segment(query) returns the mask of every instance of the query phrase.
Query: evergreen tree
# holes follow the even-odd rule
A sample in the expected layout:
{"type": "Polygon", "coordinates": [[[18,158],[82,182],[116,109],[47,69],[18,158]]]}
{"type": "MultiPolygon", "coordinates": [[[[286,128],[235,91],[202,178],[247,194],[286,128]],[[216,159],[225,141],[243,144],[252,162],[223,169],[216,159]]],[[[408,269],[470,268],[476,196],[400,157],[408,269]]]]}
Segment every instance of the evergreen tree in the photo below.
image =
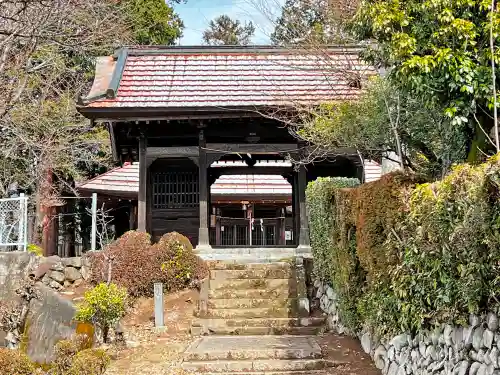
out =
{"type": "Polygon", "coordinates": [[[346,20],[351,18],[356,8],[357,0],[287,0],[283,6],[281,16],[276,20],[275,29],[271,36],[272,43],[276,45],[322,44],[345,43],[351,39],[343,27],[346,20]]]}
{"type": "Polygon", "coordinates": [[[250,22],[243,24],[238,20],[234,20],[226,15],[222,15],[209,22],[209,27],[203,32],[203,41],[209,45],[250,45],[251,39],[255,32],[255,27],[252,22],[250,22]]]}
{"type": "Polygon", "coordinates": [[[184,26],[182,21],[169,4],[163,0],[126,0],[126,7],[130,21],[133,36],[137,43],[141,45],[173,45],[182,35],[182,30],[184,26]]]}

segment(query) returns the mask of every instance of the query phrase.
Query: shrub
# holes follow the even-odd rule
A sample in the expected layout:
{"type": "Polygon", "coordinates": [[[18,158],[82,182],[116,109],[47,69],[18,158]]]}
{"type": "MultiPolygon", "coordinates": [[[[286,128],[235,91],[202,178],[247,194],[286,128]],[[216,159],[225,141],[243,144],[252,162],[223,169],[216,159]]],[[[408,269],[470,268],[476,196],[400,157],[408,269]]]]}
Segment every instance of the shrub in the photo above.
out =
{"type": "Polygon", "coordinates": [[[392,265],[397,264],[400,246],[397,237],[402,225],[408,215],[409,209],[408,201],[410,195],[417,183],[422,182],[422,179],[414,175],[396,172],[382,176],[380,180],[365,184],[356,189],[356,196],[352,203],[353,224],[356,229],[356,252],[360,263],[366,273],[369,280],[376,282],[378,278],[387,276],[387,269],[392,265]]]}
{"type": "Polygon", "coordinates": [[[353,187],[359,185],[359,179],[345,178],[342,177],[338,178],[319,178],[315,181],[309,183],[306,193],[307,205],[310,221],[310,237],[312,250],[314,257],[314,271],[316,276],[324,281],[329,281],[331,273],[333,251],[334,245],[332,236],[332,232],[335,226],[334,203],[335,205],[335,189],[353,187]]]}
{"type": "Polygon", "coordinates": [[[88,337],[85,335],[76,335],[69,339],[65,340],[61,340],[55,345],[54,350],[54,354],[55,358],[51,366],[54,375],[66,375],[72,365],[75,355],[79,352],[87,348],[88,344],[88,337]]]}
{"type": "Polygon", "coordinates": [[[394,174],[383,177],[380,181],[351,189],[335,189],[324,196],[331,194],[332,205],[310,210],[314,256],[322,260],[318,265],[325,276],[329,273],[334,287],[338,292],[341,318],[349,328],[356,328],[356,322],[375,331],[378,336],[391,336],[405,330],[414,333],[445,323],[465,324],[470,314],[482,314],[500,309],[500,158],[499,154],[482,165],[474,166],[466,164],[455,167],[449,175],[437,182],[417,184],[419,177],[394,174]],[[331,236],[329,241],[315,234],[320,219],[328,207],[332,208],[324,230],[331,236]],[[317,249],[318,239],[331,248],[326,256],[317,249]]]}
{"type": "Polygon", "coordinates": [[[152,287],[150,283],[150,273],[155,271],[153,263],[148,256],[148,250],[151,245],[151,239],[149,234],[143,232],[133,231],[129,231],[108,246],[104,251],[94,254],[90,257],[91,265],[91,282],[95,283],[106,282],[108,279],[108,264],[106,257],[111,258],[112,266],[112,281],[118,285],[126,288],[130,296],[152,295],[152,287]]]}
{"type": "Polygon", "coordinates": [[[151,256],[157,263],[161,264],[156,281],[163,282],[167,290],[176,290],[195,285],[208,274],[207,265],[194,252],[190,241],[184,236],[176,232],[163,235],[157,244],[153,245],[151,249],[151,256]]]}
{"type": "Polygon", "coordinates": [[[67,375],[100,375],[104,374],[107,367],[109,365],[110,359],[104,350],[100,349],[87,349],[77,353],[73,360],[72,364],[68,371],[67,375]]]}
{"type": "Polygon", "coordinates": [[[391,269],[390,278],[383,289],[390,291],[388,300],[378,289],[370,290],[364,301],[365,310],[374,312],[365,316],[368,322],[376,321],[373,315],[393,308],[387,305],[389,300],[398,307],[397,313],[387,318],[387,332],[403,329],[415,332],[422,328],[443,323],[465,323],[470,313],[478,314],[497,309],[500,292],[500,181],[500,158],[496,155],[483,165],[473,166],[465,164],[455,167],[451,173],[442,180],[431,184],[420,184],[412,193],[409,203],[409,213],[401,229],[400,240],[390,239],[399,243],[401,260],[399,265],[391,269]]]}
{"type": "Polygon", "coordinates": [[[26,354],[19,350],[13,350],[4,348],[0,348],[0,375],[32,375],[35,369],[34,365],[26,354]]]}
{"type": "Polygon", "coordinates": [[[64,375],[71,366],[73,358],[80,349],[76,341],[74,340],[61,340],[55,345],[54,350],[54,354],[55,358],[52,367],[56,375],[64,375]]]}
{"type": "Polygon", "coordinates": [[[101,328],[103,336],[103,341],[106,342],[109,328],[113,326],[123,317],[125,313],[127,293],[125,289],[119,287],[115,284],[108,285],[104,283],[100,283],[94,288],[86,292],[84,296],[84,302],[77,307],[77,313],[74,319],[84,322],[90,322],[96,324],[101,328]]]}
{"type": "Polygon", "coordinates": [[[101,282],[107,280],[107,262],[105,257],[112,258],[112,281],[118,285],[126,287],[128,292],[132,296],[153,296],[154,282],[162,282],[168,290],[177,290],[181,288],[194,285],[207,274],[206,265],[194,252],[191,244],[187,238],[175,232],[164,235],[157,244],[151,246],[149,234],[131,231],[125,234],[119,239],[110,245],[103,253],[97,254],[92,257],[93,282],[101,282]]]}
{"type": "Polygon", "coordinates": [[[355,331],[359,325],[356,311],[356,302],[362,288],[364,277],[356,256],[356,235],[355,228],[351,226],[352,220],[350,210],[350,199],[356,190],[339,188],[353,187],[359,184],[358,179],[336,178],[319,178],[314,182],[310,183],[307,190],[307,202],[310,220],[310,234],[315,273],[319,278],[332,284],[338,296],[339,312],[340,318],[351,331],[355,331]]]}

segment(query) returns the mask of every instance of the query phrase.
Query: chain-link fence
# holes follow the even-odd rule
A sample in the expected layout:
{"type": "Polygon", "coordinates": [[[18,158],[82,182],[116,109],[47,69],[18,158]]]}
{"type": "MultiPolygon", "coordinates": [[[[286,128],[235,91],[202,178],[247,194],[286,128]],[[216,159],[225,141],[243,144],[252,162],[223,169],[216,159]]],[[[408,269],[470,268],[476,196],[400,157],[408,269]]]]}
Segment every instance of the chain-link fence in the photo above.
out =
{"type": "Polygon", "coordinates": [[[27,226],[28,198],[21,194],[20,197],[0,199],[0,251],[5,251],[26,250],[28,241],[27,234],[27,226]]]}

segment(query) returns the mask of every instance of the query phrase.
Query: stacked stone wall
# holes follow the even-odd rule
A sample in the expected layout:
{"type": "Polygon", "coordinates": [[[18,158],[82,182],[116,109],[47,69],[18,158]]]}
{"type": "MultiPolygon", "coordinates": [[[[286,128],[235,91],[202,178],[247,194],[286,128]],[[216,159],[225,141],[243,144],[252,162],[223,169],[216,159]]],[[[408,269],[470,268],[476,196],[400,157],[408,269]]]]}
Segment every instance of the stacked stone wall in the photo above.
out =
{"type": "Polygon", "coordinates": [[[444,324],[437,327],[433,330],[425,331],[415,336],[406,333],[402,333],[394,337],[380,340],[367,330],[360,332],[349,332],[343,324],[338,312],[338,299],[333,287],[316,279],[314,284],[316,297],[322,310],[327,316],[328,328],[338,333],[357,336],[360,340],[364,351],[371,356],[377,368],[381,370],[383,375],[428,375],[432,374],[447,375],[500,375],[500,341],[499,318],[498,314],[493,312],[482,316],[471,315],[468,324],[464,326],[448,325],[444,324]]]}

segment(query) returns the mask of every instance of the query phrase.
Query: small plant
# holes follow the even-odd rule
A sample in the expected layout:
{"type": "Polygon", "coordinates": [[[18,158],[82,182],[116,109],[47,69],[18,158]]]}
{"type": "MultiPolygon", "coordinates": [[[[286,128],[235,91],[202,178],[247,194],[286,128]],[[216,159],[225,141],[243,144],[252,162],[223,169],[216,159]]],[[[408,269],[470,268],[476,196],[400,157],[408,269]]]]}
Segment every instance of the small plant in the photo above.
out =
{"type": "Polygon", "coordinates": [[[27,247],[27,251],[36,255],[37,256],[42,257],[43,255],[43,249],[39,246],[35,244],[29,244],[27,247]]]}
{"type": "Polygon", "coordinates": [[[101,329],[103,342],[107,342],[108,336],[109,328],[115,325],[125,314],[127,294],[126,289],[118,287],[117,285],[112,283],[108,285],[105,283],[100,283],[94,288],[86,292],[84,296],[84,302],[77,307],[77,313],[75,319],[79,321],[92,323],[96,325],[101,329]]]}

